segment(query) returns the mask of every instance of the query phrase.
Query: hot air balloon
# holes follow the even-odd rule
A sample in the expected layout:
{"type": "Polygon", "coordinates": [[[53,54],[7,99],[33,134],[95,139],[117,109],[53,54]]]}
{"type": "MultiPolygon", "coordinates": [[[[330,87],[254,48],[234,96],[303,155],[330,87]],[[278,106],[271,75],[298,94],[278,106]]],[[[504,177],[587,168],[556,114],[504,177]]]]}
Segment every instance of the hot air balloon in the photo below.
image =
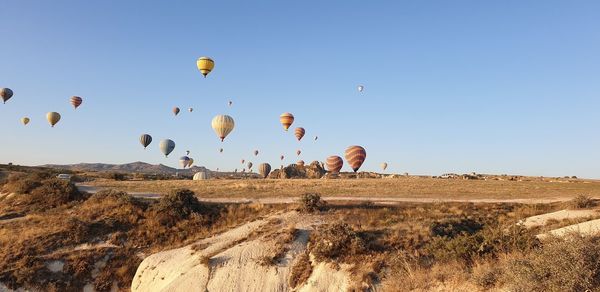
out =
{"type": "Polygon", "coordinates": [[[233,103],[231,100],[228,102],[229,107],[230,106],[231,107],[233,103]]]}
{"type": "Polygon", "coordinates": [[[303,160],[300,160],[295,164],[300,167],[304,167],[305,163],[303,160]]]}
{"type": "Polygon", "coordinates": [[[2,99],[4,104],[5,103],[13,96],[13,92],[11,89],[7,88],[0,88],[0,96],[2,99]]]}
{"type": "Polygon", "coordinates": [[[175,146],[175,142],[169,139],[165,139],[160,141],[159,146],[160,150],[165,156],[166,157],[174,150],[175,146]]]}
{"type": "Polygon", "coordinates": [[[238,171],[238,169],[236,167],[234,170],[234,173],[237,173],[238,171]]]}
{"type": "Polygon", "coordinates": [[[252,162],[248,162],[247,165],[247,167],[250,171],[253,165],[253,163],[252,162]]]}
{"type": "Polygon", "coordinates": [[[351,146],[347,148],[345,152],[345,156],[346,160],[350,166],[353,170],[355,172],[359,169],[365,160],[366,158],[366,151],[363,147],[359,146],[351,146]]]}
{"type": "Polygon", "coordinates": [[[259,165],[259,173],[263,178],[267,178],[271,170],[271,166],[267,163],[263,163],[259,165]]]}
{"type": "Polygon", "coordinates": [[[315,141],[318,140],[318,136],[315,136],[314,139],[315,141]]]}
{"type": "Polygon", "coordinates": [[[301,150],[297,150],[296,152],[298,156],[300,155],[302,151],[301,150]]]}
{"type": "Polygon", "coordinates": [[[82,103],[82,98],[78,96],[73,96],[70,98],[70,102],[76,110],[82,103]]]}
{"type": "Polygon", "coordinates": [[[186,150],[186,155],[189,155],[190,153],[190,151],[188,150],[186,150]]]}
{"type": "Polygon", "coordinates": [[[211,59],[207,57],[201,57],[197,59],[197,67],[198,69],[205,78],[212,71],[214,67],[214,61],[211,59]]]}
{"type": "Polygon", "coordinates": [[[144,149],[152,142],[152,137],[148,134],[142,134],[139,139],[140,143],[143,145],[144,149]]]}
{"type": "Polygon", "coordinates": [[[287,112],[280,115],[280,122],[283,126],[286,132],[289,128],[293,123],[294,121],[294,117],[291,113],[287,112]]]}
{"type": "Polygon", "coordinates": [[[364,88],[364,86],[362,85],[358,85],[357,89],[358,89],[359,92],[363,92],[364,88]]]}
{"type": "Polygon", "coordinates": [[[255,157],[256,156],[259,154],[259,150],[255,150],[254,153],[255,157]]]}
{"type": "Polygon", "coordinates": [[[211,124],[213,129],[222,142],[228,134],[234,129],[235,124],[233,118],[227,115],[218,115],[213,118],[213,119],[211,124]]]}
{"type": "Polygon", "coordinates": [[[202,172],[198,172],[193,176],[193,180],[205,180],[209,179],[209,175],[208,172],[204,171],[200,171],[202,172]]]}
{"type": "Polygon", "coordinates": [[[281,155],[280,158],[280,160],[283,160],[285,158],[284,155],[281,155]]]}
{"type": "Polygon", "coordinates": [[[191,167],[193,165],[194,161],[194,159],[193,158],[189,158],[188,167],[191,167]]]}
{"type": "Polygon", "coordinates": [[[380,165],[383,171],[384,169],[384,172],[387,168],[388,164],[384,162],[385,163],[381,163],[381,165],[380,165]]]}
{"type": "Polygon", "coordinates": [[[61,116],[59,113],[55,112],[48,112],[46,115],[46,117],[51,126],[53,127],[60,121],[61,117],[61,116]]]}
{"type": "Polygon", "coordinates": [[[337,156],[329,156],[326,161],[327,170],[331,173],[335,173],[333,174],[339,173],[343,165],[343,161],[341,157],[337,156]]]}
{"type": "Polygon", "coordinates": [[[295,127],[295,135],[298,141],[300,141],[303,137],[305,134],[305,129],[301,127],[297,127],[296,129],[295,127]]]}
{"type": "Polygon", "coordinates": [[[31,120],[27,117],[23,117],[22,119],[21,117],[21,121],[23,125],[27,125],[30,121],[31,120]]]}
{"type": "Polygon", "coordinates": [[[221,153],[223,153],[223,148],[220,148],[219,151],[221,153]]]}
{"type": "Polygon", "coordinates": [[[190,113],[193,112],[193,108],[189,107],[191,108],[188,108],[188,110],[190,113]]]}
{"type": "Polygon", "coordinates": [[[180,111],[181,110],[177,107],[174,107],[172,111],[173,112],[176,117],[180,111]]]}
{"type": "Polygon", "coordinates": [[[244,164],[245,163],[245,159],[242,159],[241,162],[241,164],[244,164]]]}
{"type": "Polygon", "coordinates": [[[181,158],[180,156],[179,162],[182,168],[186,168],[188,165],[190,158],[186,156],[182,156],[181,158]]]}

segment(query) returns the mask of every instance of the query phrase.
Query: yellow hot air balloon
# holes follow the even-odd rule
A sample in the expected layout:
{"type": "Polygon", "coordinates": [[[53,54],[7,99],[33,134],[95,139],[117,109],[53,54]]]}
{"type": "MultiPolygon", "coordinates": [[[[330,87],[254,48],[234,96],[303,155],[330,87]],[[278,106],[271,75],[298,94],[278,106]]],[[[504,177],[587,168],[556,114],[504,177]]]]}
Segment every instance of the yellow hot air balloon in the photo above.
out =
{"type": "Polygon", "coordinates": [[[222,142],[228,134],[234,129],[235,124],[233,118],[227,115],[218,115],[213,118],[213,119],[211,124],[213,129],[222,142]]]}
{"type": "Polygon", "coordinates": [[[53,127],[60,121],[61,117],[61,116],[59,113],[55,112],[48,112],[46,116],[47,119],[51,126],[53,127]]]}
{"type": "Polygon", "coordinates": [[[23,125],[27,125],[30,121],[31,120],[27,117],[23,117],[21,120],[21,121],[23,125]]]}
{"type": "Polygon", "coordinates": [[[197,67],[198,69],[205,78],[212,71],[214,67],[214,62],[211,58],[205,57],[199,57],[197,61],[197,67]]]}
{"type": "Polygon", "coordinates": [[[287,112],[280,115],[280,122],[286,131],[288,131],[289,127],[293,124],[294,120],[294,115],[288,112],[287,112]]]}

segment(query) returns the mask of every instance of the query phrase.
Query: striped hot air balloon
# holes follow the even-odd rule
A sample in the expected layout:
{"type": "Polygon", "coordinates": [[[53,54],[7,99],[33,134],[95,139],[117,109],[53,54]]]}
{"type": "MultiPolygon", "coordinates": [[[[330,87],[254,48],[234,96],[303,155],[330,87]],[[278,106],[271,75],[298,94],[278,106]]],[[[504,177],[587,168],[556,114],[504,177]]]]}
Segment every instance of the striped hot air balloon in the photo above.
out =
{"type": "Polygon", "coordinates": [[[175,147],[175,142],[169,139],[165,139],[160,141],[159,146],[160,151],[167,157],[173,151],[175,147]]]}
{"type": "Polygon", "coordinates": [[[214,66],[214,62],[211,58],[207,57],[201,57],[197,59],[197,67],[201,74],[206,78],[209,73],[213,70],[214,66]]]}
{"type": "Polygon", "coordinates": [[[176,117],[180,111],[181,110],[177,107],[175,107],[172,109],[172,113],[173,112],[176,117]]]}
{"type": "Polygon", "coordinates": [[[339,173],[339,172],[343,166],[343,160],[341,157],[337,156],[330,156],[326,159],[326,163],[327,169],[330,173],[336,174],[339,173]]]}
{"type": "Polygon", "coordinates": [[[298,160],[300,161],[297,161],[296,165],[300,167],[304,167],[305,163],[303,160],[298,160]]]}
{"type": "Polygon", "coordinates": [[[347,148],[345,152],[345,156],[346,160],[350,166],[353,170],[355,172],[359,169],[364,162],[366,158],[366,151],[363,147],[359,146],[351,146],[347,148]]]}
{"type": "Polygon", "coordinates": [[[78,96],[73,96],[70,98],[70,102],[72,106],[76,109],[82,104],[82,98],[78,96]]]}
{"type": "Polygon", "coordinates": [[[179,162],[182,168],[186,168],[188,166],[190,159],[190,158],[186,156],[182,156],[181,158],[180,156],[179,162]]]}
{"type": "Polygon", "coordinates": [[[304,137],[305,133],[305,129],[301,127],[296,127],[294,133],[295,131],[295,135],[298,141],[299,141],[304,137]]]}
{"type": "Polygon", "coordinates": [[[27,125],[30,121],[31,120],[27,117],[23,117],[21,120],[21,122],[23,125],[27,125]]]}
{"type": "Polygon", "coordinates": [[[143,145],[144,149],[152,142],[152,137],[148,134],[142,134],[139,139],[140,143],[143,145]]]}
{"type": "Polygon", "coordinates": [[[52,127],[53,127],[60,121],[61,117],[61,116],[59,113],[55,112],[48,112],[46,115],[47,120],[51,126],[52,127]]]}
{"type": "Polygon", "coordinates": [[[264,178],[266,178],[269,174],[271,170],[271,168],[270,164],[266,163],[263,163],[259,165],[259,174],[264,178]]]}
{"type": "Polygon", "coordinates": [[[218,115],[213,118],[213,119],[211,124],[213,129],[217,135],[221,140],[222,141],[224,141],[225,137],[234,129],[235,123],[233,118],[227,115],[218,115]]]}
{"type": "Polygon", "coordinates": [[[286,131],[288,131],[289,127],[293,124],[294,120],[294,116],[291,113],[287,112],[280,115],[280,122],[286,131]]]}
{"type": "Polygon", "coordinates": [[[13,92],[11,89],[7,88],[0,88],[0,96],[2,99],[3,103],[5,103],[13,96],[13,92]]]}

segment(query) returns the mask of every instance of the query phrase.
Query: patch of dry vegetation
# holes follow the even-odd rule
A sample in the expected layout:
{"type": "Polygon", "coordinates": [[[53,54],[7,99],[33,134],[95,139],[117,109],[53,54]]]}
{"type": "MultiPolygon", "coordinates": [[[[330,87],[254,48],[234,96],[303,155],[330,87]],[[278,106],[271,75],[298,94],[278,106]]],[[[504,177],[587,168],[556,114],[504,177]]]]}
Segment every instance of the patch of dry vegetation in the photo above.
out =
{"type": "Polygon", "coordinates": [[[0,209],[0,218],[18,212],[24,218],[0,225],[0,281],[11,288],[22,287],[47,291],[81,291],[85,283],[92,283],[97,291],[109,291],[115,285],[126,291],[141,260],[138,254],[149,254],[161,250],[181,246],[276,211],[278,207],[261,205],[233,204],[228,205],[200,203],[194,193],[188,190],[176,190],[157,201],[135,199],[122,192],[107,190],[91,195],[80,193],[70,182],[49,178],[34,184],[37,175],[21,175],[7,180],[3,188],[26,190],[22,194],[3,199],[0,209]],[[52,272],[45,265],[54,260],[65,263],[62,271],[52,272]]]}
{"type": "Polygon", "coordinates": [[[585,195],[578,195],[570,201],[568,202],[568,206],[572,209],[585,209],[594,207],[598,204],[597,203],[594,199],[589,196],[585,195]]]}

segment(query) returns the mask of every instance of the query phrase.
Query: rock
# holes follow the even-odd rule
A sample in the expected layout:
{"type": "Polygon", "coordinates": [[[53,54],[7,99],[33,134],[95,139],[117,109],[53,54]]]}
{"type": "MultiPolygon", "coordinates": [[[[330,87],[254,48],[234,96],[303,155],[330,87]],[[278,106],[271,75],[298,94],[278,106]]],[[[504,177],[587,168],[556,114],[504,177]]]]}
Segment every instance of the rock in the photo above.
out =
{"type": "Polygon", "coordinates": [[[323,177],[325,175],[326,171],[318,161],[313,161],[306,168],[305,166],[306,176],[307,178],[316,179],[323,177]]]}

